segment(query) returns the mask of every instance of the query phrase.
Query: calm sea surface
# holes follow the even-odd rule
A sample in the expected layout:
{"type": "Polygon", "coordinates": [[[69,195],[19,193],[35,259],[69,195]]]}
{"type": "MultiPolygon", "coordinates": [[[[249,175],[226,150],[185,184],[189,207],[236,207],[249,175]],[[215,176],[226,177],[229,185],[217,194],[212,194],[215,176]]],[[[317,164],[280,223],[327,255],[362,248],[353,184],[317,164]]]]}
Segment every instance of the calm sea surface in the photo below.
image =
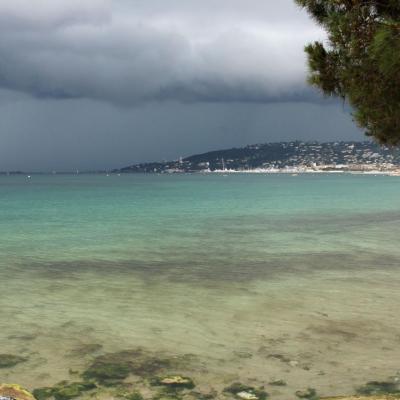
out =
{"type": "Polygon", "coordinates": [[[97,355],[140,347],[165,357],[187,357],[187,371],[177,371],[193,377],[201,389],[218,391],[235,380],[263,386],[276,398],[293,398],[296,390],[311,386],[324,395],[340,395],[354,392],[355,387],[370,380],[382,380],[399,373],[400,345],[400,177],[320,174],[299,176],[281,175],[127,175],[31,176],[0,176],[0,352],[25,356],[28,361],[0,371],[0,380],[20,383],[31,389],[71,378],[71,370],[82,371],[97,355]],[[286,380],[286,387],[269,387],[268,383],[277,379],[286,380]]]}

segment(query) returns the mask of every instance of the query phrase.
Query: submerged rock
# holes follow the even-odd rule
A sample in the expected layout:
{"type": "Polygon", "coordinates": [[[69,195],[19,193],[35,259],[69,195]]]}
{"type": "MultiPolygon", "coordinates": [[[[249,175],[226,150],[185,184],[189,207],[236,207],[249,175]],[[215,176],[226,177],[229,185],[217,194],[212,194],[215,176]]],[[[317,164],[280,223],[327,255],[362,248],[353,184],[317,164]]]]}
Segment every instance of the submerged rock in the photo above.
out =
{"type": "Polygon", "coordinates": [[[212,400],[216,398],[217,394],[216,390],[209,393],[204,393],[195,391],[191,391],[185,398],[186,400],[186,398],[198,400],[212,400]]]}
{"type": "Polygon", "coordinates": [[[82,377],[86,380],[94,380],[103,385],[107,386],[111,386],[119,383],[129,376],[130,372],[129,364],[123,363],[119,363],[107,362],[101,359],[96,361],[83,373],[82,377]]]}
{"type": "Polygon", "coordinates": [[[253,387],[241,384],[242,383],[234,383],[228,387],[224,389],[224,392],[232,394],[240,399],[247,400],[265,400],[269,394],[261,388],[257,389],[253,387]]]}
{"type": "Polygon", "coordinates": [[[385,395],[365,396],[360,396],[356,395],[358,396],[345,396],[325,397],[321,397],[320,400],[396,400],[400,399],[400,395],[385,395]]]}
{"type": "Polygon", "coordinates": [[[313,388],[309,388],[305,390],[300,390],[295,392],[296,396],[301,399],[316,400],[319,398],[315,389],[313,388]]]}
{"type": "Polygon", "coordinates": [[[196,386],[191,378],[177,375],[175,376],[169,376],[154,378],[150,381],[151,385],[156,386],[163,386],[176,389],[192,389],[196,386]]]}
{"type": "Polygon", "coordinates": [[[73,370],[71,367],[68,371],[69,374],[72,375],[79,375],[79,371],[77,370],[73,370]]]}
{"type": "Polygon", "coordinates": [[[135,365],[132,366],[132,373],[139,376],[145,377],[159,372],[172,367],[174,364],[178,364],[178,359],[173,360],[165,358],[159,358],[154,356],[150,356],[138,361],[135,365]]]}
{"type": "Polygon", "coordinates": [[[236,393],[236,396],[244,400],[258,400],[258,397],[253,393],[248,391],[244,391],[242,392],[236,393]]]}
{"type": "Polygon", "coordinates": [[[57,385],[53,394],[54,398],[57,400],[68,400],[73,398],[78,397],[84,392],[89,391],[96,388],[96,384],[89,382],[76,382],[72,383],[66,383],[63,385],[61,384],[57,385]]]}
{"type": "Polygon", "coordinates": [[[141,393],[137,391],[135,391],[133,392],[128,394],[123,397],[127,400],[144,400],[144,399],[141,393]]]}
{"type": "Polygon", "coordinates": [[[288,357],[282,354],[274,353],[273,354],[269,354],[268,353],[267,358],[272,358],[280,361],[284,363],[288,363],[292,362],[291,358],[288,357]]]}
{"type": "Polygon", "coordinates": [[[41,387],[43,388],[38,388],[33,391],[33,393],[34,397],[38,400],[45,400],[49,398],[53,395],[53,388],[49,387],[41,387]]]}
{"type": "Polygon", "coordinates": [[[96,384],[89,382],[75,382],[71,383],[66,381],[63,381],[53,387],[46,387],[35,389],[33,392],[33,394],[37,400],[45,400],[53,397],[57,400],[67,400],[75,398],[80,396],[85,392],[96,388],[96,384]]]}
{"type": "Polygon", "coordinates": [[[7,354],[0,354],[0,368],[10,368],[20,363],[28,361],[27,360],[27,358],[15,355],[7,354]]]}
{"type": "Polygon", "coordinates": [[[82,375],[85,380],[94,380],[103,385],[108,386],[119,384],[131,374],[143,377],[148,377],[161,372],[177,364],[178,360],[158,357],[148,353],[139,348],[139,349],[123,351],[122,352],[110,353],[96,357],[92,363],[82,375]]]}
{"type": "Polygon", "coordinates": [[[104,347],[100,344],[96,343],[91,343],[87,344],[80,344],[69,353],[73,356],[84,356],[92,354],[101,350],[104,347]]]}
{"type": "Polygon", "coordinates": [[[392,381],[382,381],[384,382],[376,381],[371,381],[366,384],[357,388],[357,394],[367,395],[390,394],[400,394],[399,383],[392,381]]]}
{"type": "Polygon", "coordinates": [[[157,393],[153,396],[152,400],[183,400],[181,395],[177,392],[165,391],[165,390],[157,393]]]}
{"type": "Polygon", "coordinates": [[[286,381],[282,380],[276,380],[269,382],[269,385],[276,386],[287,386],[287,385],[286,381]]]}
{"type": "Polygon", "coordinates": [[[119,383],[128,377],[132,370],[135,360],[142,355],[139,349],[138,351],[129,351],[114,353],[110,353],[96,357],[92,363],[82,375],[85,380],[94,380],[103,385],[107,386],[111,386],[119,383]]]}
{"type": "Polygon", "coordinates": [[[34,396],[28,391],[23,388],[19,385],[15,384],[1,384],[0,387],[0,398],[10,399],[17,400],[35,400],[34,396]]]}
{"type": "Polygon", "coordinates": [[[253,357],[253,354],[249,352],[241,351],[235,351],[233,352],[235,356],[239,358],[248,359],[253,357]]]}

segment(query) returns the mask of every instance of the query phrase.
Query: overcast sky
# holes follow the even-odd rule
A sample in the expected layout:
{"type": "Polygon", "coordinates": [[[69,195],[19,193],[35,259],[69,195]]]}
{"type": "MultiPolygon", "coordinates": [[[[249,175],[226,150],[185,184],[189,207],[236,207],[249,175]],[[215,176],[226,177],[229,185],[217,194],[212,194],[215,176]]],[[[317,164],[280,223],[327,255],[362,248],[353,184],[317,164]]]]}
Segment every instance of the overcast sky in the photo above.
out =
{"type": "Polygon", "coordinates": [[[352,123],[350,115],[339,102],[323,99],[321,95],[307,87],[305,82],[307,70],[303,48],[306,42],[324,38],[324,33],[290,0],[37,0],[30,0],[0,0],[0,170],[64,170],[120,167],[142,161],[169,159],[209,150],[261,142],[288,140],[311,140],[363,139],[362,133],[352,123]]]}

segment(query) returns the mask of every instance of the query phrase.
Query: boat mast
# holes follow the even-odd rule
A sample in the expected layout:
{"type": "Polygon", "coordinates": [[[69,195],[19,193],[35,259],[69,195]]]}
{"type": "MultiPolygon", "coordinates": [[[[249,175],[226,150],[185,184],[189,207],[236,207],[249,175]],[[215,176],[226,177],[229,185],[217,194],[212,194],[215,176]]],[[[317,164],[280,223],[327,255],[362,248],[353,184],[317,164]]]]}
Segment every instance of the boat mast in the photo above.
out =
{"type": "Polygon", "coordinates": [[[225,171],[226,171],[226,167],[224,158],[222,158],[222,170],[225,171]]]}

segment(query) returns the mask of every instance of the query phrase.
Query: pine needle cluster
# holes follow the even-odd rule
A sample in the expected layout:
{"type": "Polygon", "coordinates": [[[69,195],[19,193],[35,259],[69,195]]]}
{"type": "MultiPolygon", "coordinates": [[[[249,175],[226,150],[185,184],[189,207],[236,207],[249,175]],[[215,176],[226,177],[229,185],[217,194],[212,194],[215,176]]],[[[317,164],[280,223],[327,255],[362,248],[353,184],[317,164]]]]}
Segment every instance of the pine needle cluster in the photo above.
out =
{"type": "Polygon", "coordinates": [[[310,71],[309,82],[320,89],[326,96],[337,96],[349,102],[354,110],[354,118],[360,126],[366,130],[366,134],[374,138],[380,143],[392,145],[400,145],[400,0],[295,0],[299,5],[307,10],[311,15],[328,33],[328,43],[315,42],[306,46],[310,71]]]}

